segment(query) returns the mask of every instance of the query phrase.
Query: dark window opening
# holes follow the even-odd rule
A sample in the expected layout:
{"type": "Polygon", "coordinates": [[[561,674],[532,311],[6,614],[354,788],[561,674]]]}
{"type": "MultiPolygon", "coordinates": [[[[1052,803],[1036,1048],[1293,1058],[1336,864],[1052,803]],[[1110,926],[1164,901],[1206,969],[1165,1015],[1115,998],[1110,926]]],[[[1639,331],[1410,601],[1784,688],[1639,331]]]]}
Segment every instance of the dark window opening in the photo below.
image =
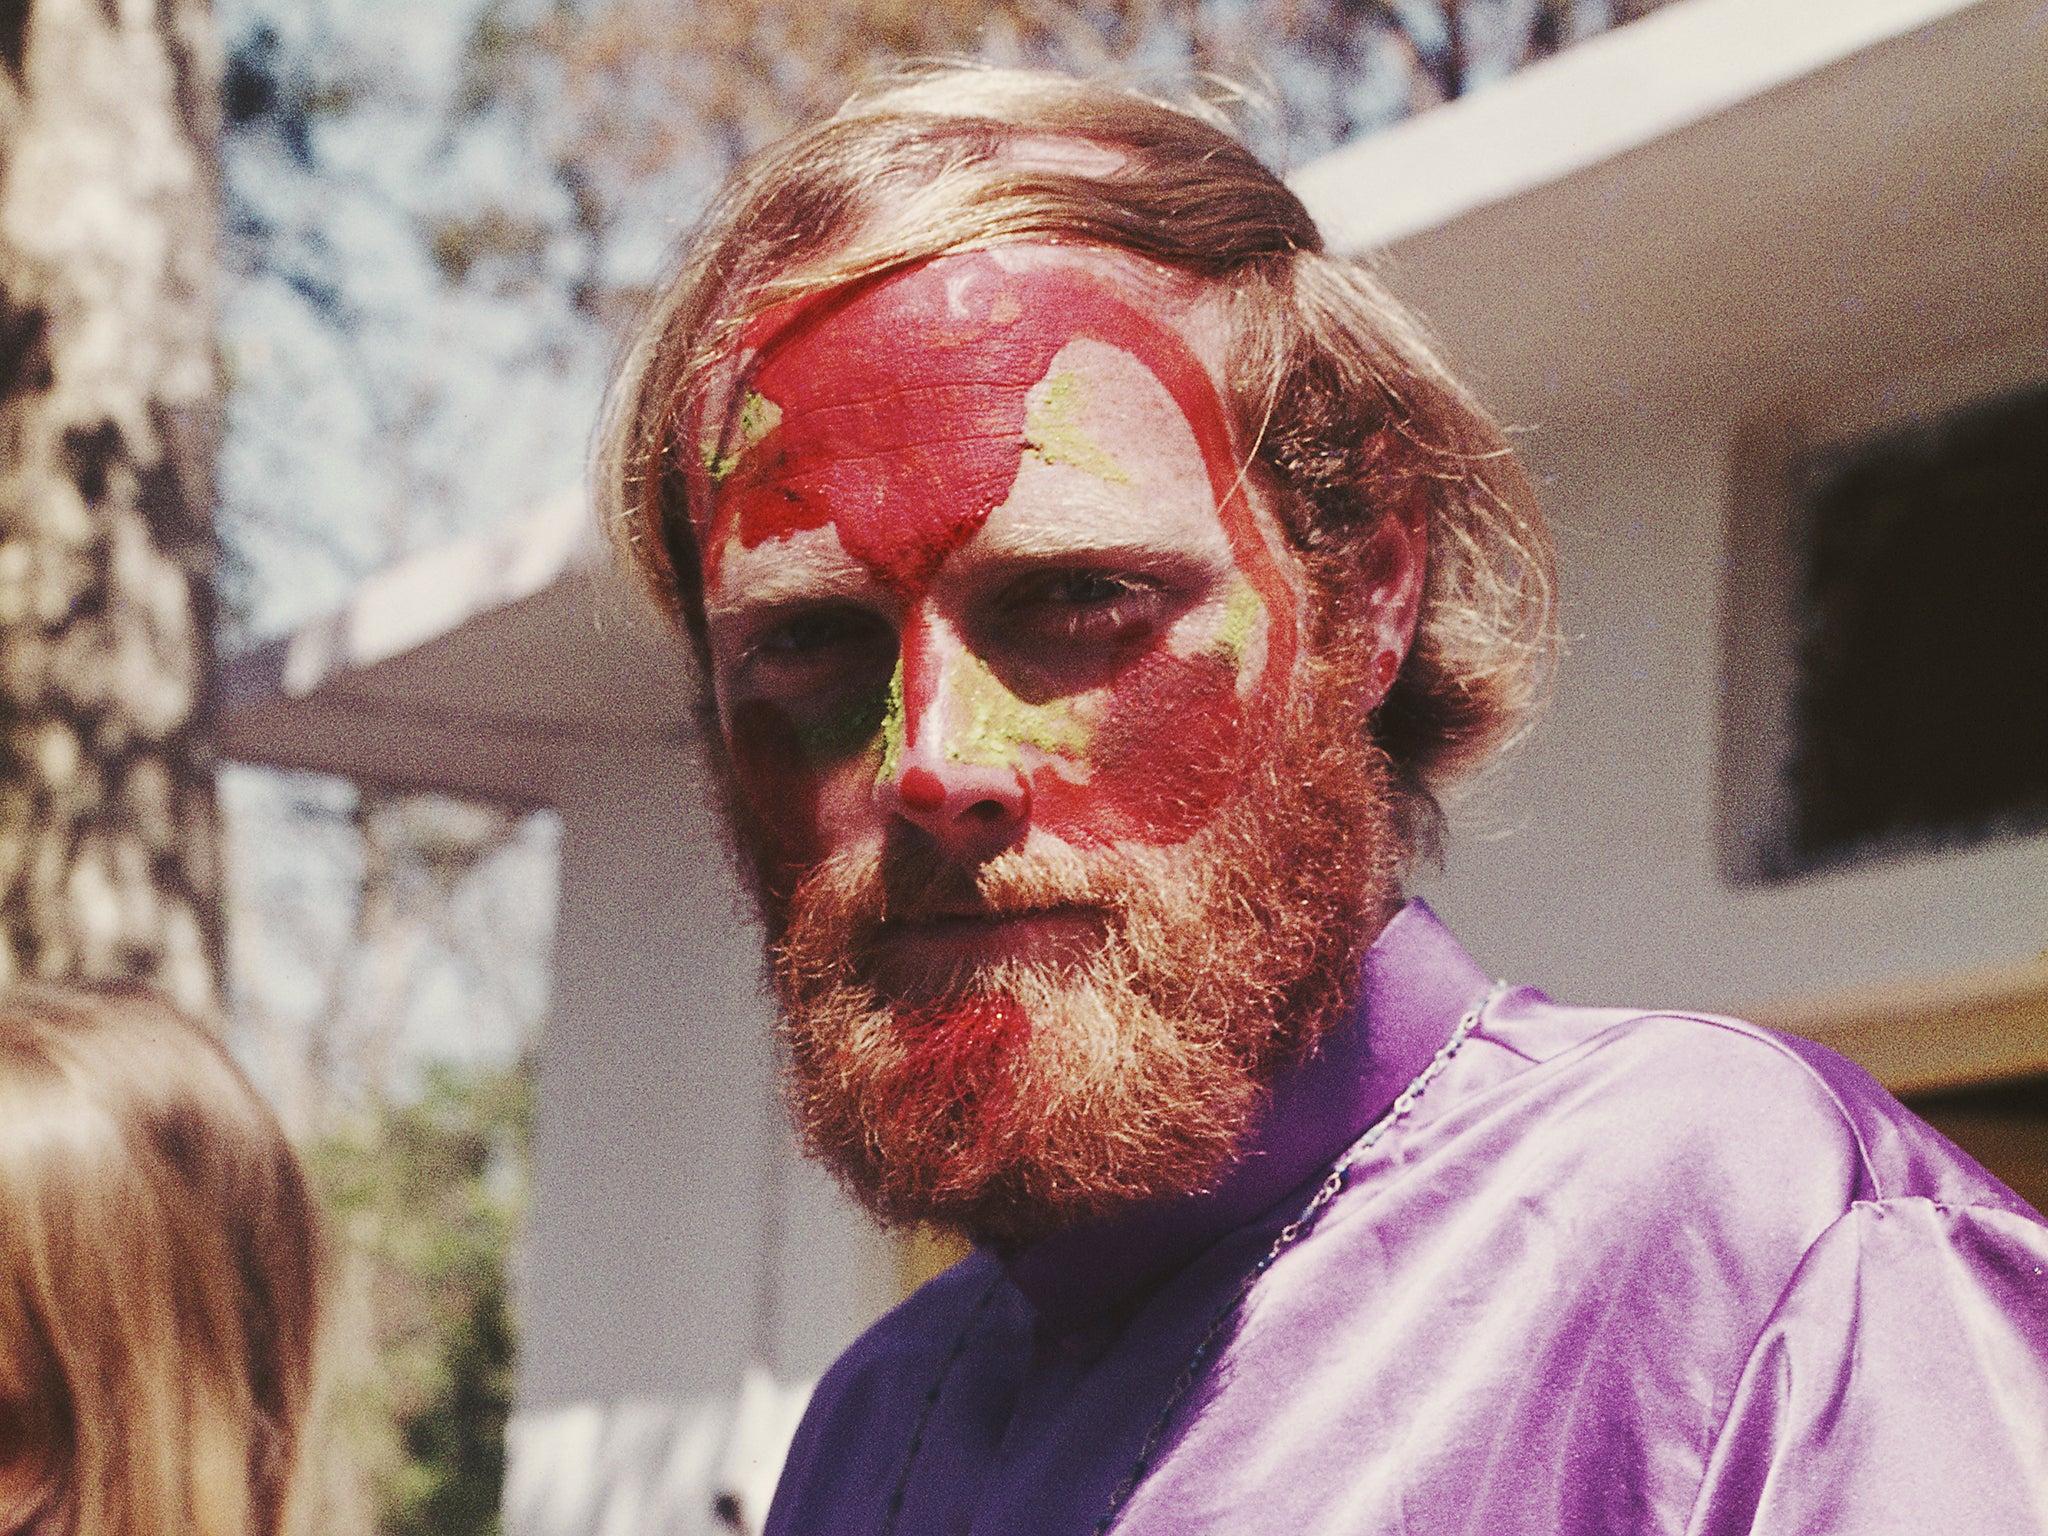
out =
{"type": "Polygon", "coordinates": [[[1802,870],[1898,849],[1953,846],[2048,825],[2048,387],[1815,457],[1804,480],[1805,563],[1792,787],[1791,863],[1802,870]]]}

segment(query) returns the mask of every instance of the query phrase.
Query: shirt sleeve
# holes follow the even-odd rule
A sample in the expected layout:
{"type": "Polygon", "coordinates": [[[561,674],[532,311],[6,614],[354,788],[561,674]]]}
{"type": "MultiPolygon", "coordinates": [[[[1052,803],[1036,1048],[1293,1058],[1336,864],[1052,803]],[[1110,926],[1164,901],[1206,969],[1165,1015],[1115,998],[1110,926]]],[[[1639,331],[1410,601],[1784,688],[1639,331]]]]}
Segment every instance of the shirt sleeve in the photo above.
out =
{"type": "Polygon", "coordinates": [[[2048,1531],[2048,1227],[2012,1211],[1907,1198],[1856,1203],[1810,1247],[1751,1352],[1706,1469],[1688,1536],[1873,1536],[1877,1533],[2040,1536],[2048,1531]]]}

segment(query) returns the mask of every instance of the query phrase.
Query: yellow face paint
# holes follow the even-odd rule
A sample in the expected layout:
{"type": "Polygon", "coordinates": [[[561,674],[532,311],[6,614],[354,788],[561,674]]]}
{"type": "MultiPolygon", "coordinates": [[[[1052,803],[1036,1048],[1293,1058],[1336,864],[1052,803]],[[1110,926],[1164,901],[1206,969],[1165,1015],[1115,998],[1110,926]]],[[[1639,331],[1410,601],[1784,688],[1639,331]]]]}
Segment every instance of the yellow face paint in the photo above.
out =
{"type": "Polygon", "coordinates": [[[1046,382],[1044,390],[1027,404],[1024,435],[1027,448],[1046,464],[1066,464],[1114,484],[1131,484],[1129,475],[1086,432],[1080,419],[1088,401],[1088,384],[1079,374],[1067,370],[1053,374],[1046,382]]]}
{"type": "Polygon", "coordinates": [[[1241,669],[1266,609],[1253,587],[1241,575],[1234,574],[1226,608],[1213,648],[1233,669],[1241,669]]]}
{"type": "Polygon", "coordinates": [[[1028,745],[1052,755],[1081,755],[1089,744],[1090,733],[1075,714],[1071,699],[1059,698],[1040,705],[1024,702],[1003,685],[977,655],[964,653],[953,670],[948,689],[953,706],[965,717],[964,724],[946,744],[946,756],[952,761],[978,766],[1019,767],[1018,748],[1028,745]]]}
{"type": "Polygon", "coordinates": [[[729,452],[721,454],[716,437],[706,439],[699,447],[706,471],[715,483],[731,473],[748,451],[771,432],[781,421],[782,411],[779,404],[750,389],[744,396],[734,424],[736,440],[729,452]]]}
{"type": "Polygon", "coordinates": [[[899,655],[888,685],[881,722],[882,759],[878,769],[878,782],[888,782],[894,779],[899,769],[907,735],[905,697],[904,665],[899,655]]]}
{"type": "MultiPolygon", "coordinates": [[[[949,761],[976,766],[1020,767],[1019,750],[1027,745],[1049,755],[1082,756],[1090,745],[1091,731],[1077,715],[1070,699],[1058,699],[1042,704],[1029,704],[1009,691],[980,658],[969,651],[955,659],[942,686],[952,728],[942,750],[949,761]]],[[[900,770],[907,734],[903,664],[900,659],[891,678],[880,720],[881,753],[877,771],[878,782],[890,782],[900,770]]]]}

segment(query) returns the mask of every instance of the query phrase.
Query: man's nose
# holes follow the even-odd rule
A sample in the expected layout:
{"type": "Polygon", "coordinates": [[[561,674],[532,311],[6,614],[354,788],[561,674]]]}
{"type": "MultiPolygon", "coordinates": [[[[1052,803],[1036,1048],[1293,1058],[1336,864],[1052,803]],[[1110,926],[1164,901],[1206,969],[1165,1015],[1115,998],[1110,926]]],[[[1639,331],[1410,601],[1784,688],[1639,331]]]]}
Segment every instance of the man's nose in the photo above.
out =
{"type": "Polygon", "coordinates": [[[973,695],[977,688],[1000,687],[957,636],[943,626],[918,619],[906,625],[902,638],[903,695],[902,742],[876,785],[880,808],[923,831],[951,858],[972,863],[990,858],[1017,842],[1028,828],[1031,790],[1013,744],[981,740],[973,695]]]}

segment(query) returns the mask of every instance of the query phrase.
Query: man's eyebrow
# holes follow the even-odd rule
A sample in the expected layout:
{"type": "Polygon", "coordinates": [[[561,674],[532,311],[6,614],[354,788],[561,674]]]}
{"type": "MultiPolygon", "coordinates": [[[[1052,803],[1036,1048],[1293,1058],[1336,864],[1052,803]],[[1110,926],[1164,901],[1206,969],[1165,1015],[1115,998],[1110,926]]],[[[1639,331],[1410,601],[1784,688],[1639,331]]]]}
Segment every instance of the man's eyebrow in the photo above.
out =
{"type": "Polygon", "coordinates": [[[722,601],[706,599],[706,615],[717,617],[792,606],[819,600],[848,599],[873,600],[886,590],[873,574],[852,561],[821,569],[793,561],[766,564],[727,584],[733,589],[722,601]]]}
{"type": "MultiPolygon", "coordinates": [[[[1070,524],[1048,523],[1041,525],[1012,526],[999,531],[985,527],[972,548],[972,560],[977,565],[1064,562],[1079,565],[1125,561],[1162,566],[1200,564],[1206,549],[1191,546],[1185,531],[1152,531],[1127,527],[1104,528],[1098,538],[1070,524]]],[[[1229,554],[1228,540],[1219,528],[1213,543],[1215,552],[1229,554]]]]}

